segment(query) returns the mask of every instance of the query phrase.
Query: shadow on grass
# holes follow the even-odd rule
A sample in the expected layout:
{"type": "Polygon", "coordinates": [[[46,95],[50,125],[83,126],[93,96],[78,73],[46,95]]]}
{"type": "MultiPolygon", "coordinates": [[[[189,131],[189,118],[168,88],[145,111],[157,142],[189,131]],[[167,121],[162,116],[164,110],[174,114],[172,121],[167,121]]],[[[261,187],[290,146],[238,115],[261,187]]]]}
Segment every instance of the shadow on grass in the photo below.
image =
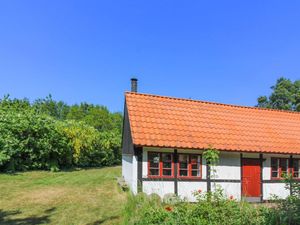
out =
{"type": "Polygon", "coordinates": [[[98,166],[92,167],[94,166],[88,167],[75,167],[65,168],[61,168],[59,172],[57,173],[62,172],[66,172],[81,171],[86,171],[96,169],[114,168],[120,167],[121,165],[122,164],[118,164],[109,166],[104,166],[100,167],[98,166]]]}
{"type": "Polygon", "coordinates": [[[10,211],[5,211],[0,209],[0,224],[3,225],[27,225],[46,224],[50,222],[49,216],[50,218],[50,214],[54,212],[55,210],[55,208],[50,208],[44,211],[45,214],[41,216],[31,216],[23,218],[10,218],[16,216],[23,214],[22,213],[20,210],[10,211]]]}
{"type": "Polygon", "coordinates": [[[89,223],[86,225],[99,225],[105,223],[103,222],[107,222],[111,220],[115,220],[120,218],[120,216],[110,216],[112,217],[107,217],[103,219],[95,221],[96,222],[89,223]]]}
{"type": "MultiPolygon", "coordinates": [[[[83,171],[91,170],[96,169],[114,168],[120,167],[122,165],[120,164],[113,164],[115,165],[108,166],[98,167],[100,166],[90,167],[77,167],[59,168],[61,169],[57,172],[53,172],[53,173],[66,172],[83,171]]],[[[38,170],[34,170],[18,171],[0,171],[0,176],[1,174],[5,175],[9,175],[14,176],[21,175],[27,172],[35,172],[33,171],[41,172],[39,171],[51,172],[50,170],[42,169],[38,170]]]]}

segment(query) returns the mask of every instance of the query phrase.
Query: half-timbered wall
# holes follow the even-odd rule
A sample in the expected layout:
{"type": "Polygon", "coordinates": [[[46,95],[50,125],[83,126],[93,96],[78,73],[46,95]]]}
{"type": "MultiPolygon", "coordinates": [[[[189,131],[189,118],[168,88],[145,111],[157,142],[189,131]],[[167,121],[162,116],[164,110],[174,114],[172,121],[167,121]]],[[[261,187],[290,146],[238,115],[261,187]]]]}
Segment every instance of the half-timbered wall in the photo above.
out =
{"type": "MultiPolygon", "coordinates": [[[[214,190],[218,186],[222,188],[226,196],[241,199],[242,192],[241,171],[241,162],[242,158],[248,158],[261,159],[263,167],[261,173],[262,177],[261,188],[262,200],[270,200],[275,195],[281,198],[283,198],[289,195],[290,191],[285,188],[285,185],[282,180],[277,180],[271,179],[271,157],[286,158],[290,158],[290,155],[272,154],[245,153],[223,152],[220,153],[220,159],[217,166],[210,168],[211,174],[211,179],[208,179],[207,174],[208,168],[204,159],[202,156],[201,169],[201,179],[183,179],[178,177],[166,178],[149,178],[148,173],[148,152],[166,152],[175,153],[175,149],[163,148],[150,148],[147,147],[143,148],[142,159],[140,169],[138,169],[138,157],[135,155],[130,155],[123,154],[122,160],[123,164],[122,172],[123,176],[130,186],[133,193],[138,193],[138,185],[140,185],[142,191],[148,194],[155,193],[163,197],[167,194],[172,193],[176,194],[181,197],[191,201],[195,200],[193,192],[201,190],[201,191],[214,190]],[[141,173],[140,180],[142,181],[138,181],[138,173],[141,173]]],[[[178,154],[182,153],[201,154],[204,152],[200,150],[188,150],[181,149],[176,150],[178,154]]],[[[300,158],[300,156],[293,156],[293,158],[300,158]]]]}

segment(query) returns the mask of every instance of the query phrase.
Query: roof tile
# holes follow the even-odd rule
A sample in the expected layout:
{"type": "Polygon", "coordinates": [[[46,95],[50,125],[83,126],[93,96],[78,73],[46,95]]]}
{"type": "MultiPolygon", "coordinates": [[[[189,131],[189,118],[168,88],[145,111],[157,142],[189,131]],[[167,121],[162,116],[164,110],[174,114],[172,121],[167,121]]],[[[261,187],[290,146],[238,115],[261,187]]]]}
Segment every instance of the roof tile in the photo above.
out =
{"type": "Polygon", "coordinates": [[[144,146],[203,149],[211,145],[215,148],[220,150],[237,151],[262,152],[285,153],[293,153],[300,154],[300,113],[251,107],[238,106],[186,99],[175,98],[145,94],[127,92],[125,96],[134,144],[144,146]]]}

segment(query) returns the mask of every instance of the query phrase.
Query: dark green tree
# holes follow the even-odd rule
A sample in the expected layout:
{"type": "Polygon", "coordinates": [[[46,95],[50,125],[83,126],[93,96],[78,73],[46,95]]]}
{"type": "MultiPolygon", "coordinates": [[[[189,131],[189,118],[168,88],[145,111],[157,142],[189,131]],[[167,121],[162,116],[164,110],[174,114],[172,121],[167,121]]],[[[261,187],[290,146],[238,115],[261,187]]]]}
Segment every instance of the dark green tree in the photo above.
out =
{"type": "Polygon", "coordinates": [[[94,127],[95,128],[99,131],[107,131],[116,130],[121,133],[122,125],[122,115],[119,113],[112,113],[104,106],[95,105],[86,103],[82,103],[79,105],[75,105],[71,106],[69,112],[67,116],[67,119],[71,120],[82,121],[89,125],[94,127]]]}
{"type": "Polygon", "coordinates": [[[300,111],[300,80],[297,80],[293,82],[289,79],[282,77],[277,80],[277,81],[275,85],[271,87],[272,91],[271,95],[269,97],[265,96],[261,96],[258,98],[258,102],[257,107],[268,108],[284,110],[299,111],[300,111]]]}
{"type": "Polygon", "coordinates": [[[57,101],[53,100],[51,95],[48,95],[47,97],[43,99],[39,99],[35,100],[32,106],[38,113],[45,114],[49,115],[57,119],[62,120],[66,119],[68,112],[69,114],[70,107],[65,103],[61,101],[57,101]]]}

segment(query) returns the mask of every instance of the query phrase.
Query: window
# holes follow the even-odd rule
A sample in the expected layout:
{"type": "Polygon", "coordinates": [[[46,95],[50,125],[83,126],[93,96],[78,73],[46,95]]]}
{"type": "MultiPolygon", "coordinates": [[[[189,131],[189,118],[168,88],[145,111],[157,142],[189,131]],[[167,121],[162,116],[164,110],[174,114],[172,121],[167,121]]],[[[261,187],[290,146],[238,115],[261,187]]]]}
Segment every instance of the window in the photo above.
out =
{"type": "Polygon", "coordinates": [[[148,155],[148,175],[154,177],[172,177],[173,175],[173,154],[171,153],[163,153],[149,152],[148,155]]]}
{"type": "Polygon", "coordinates": [[[159,176],[160,174],[159,169],[160,171],[160,153],[151,153],[153,152],[149,153],[148,157],[149,161],[149,175],[152,176],[159,176]]]}
{"type": "Polygon", "coordinates": [[[280,163],[281,177],[285,177],[283,176],[287,175],[288,171],[288,163],[289,159],[280,159],[280,163]]]}
{"type": "Polygon", "coordinates": [[[185,177],[200,178],[201,176],[201,156],[199,155],[193,155],[183,154],[179,154],[178,161],[178,176],[181,177],[185,177]]]}
{"type": "Polygon", "coordinates": [[[189,162],[188,158],[188,155],[184,155],[180,154],[178,158],[180,159],[178,160],[179,166],[179,176],[186,176],[187,178],[188,174],[188,164],[189,166],[188,160],[189,162]]]}
{"type": "Polygon", "coordinates": [[[281,178],[289,172],[289,159],[285,158],[272,158],[271,161],[271,177],[274,178],[281,178]]]}
{"type": "Polygon", "coordinates": [[[300,159],[293,159],[293,178],[300,178],[300,159]]]}
{"type": "Polygon", "coordinates": [[[271,161],[271,177],[274,178],[278,178],[279,176],[279,167],[278,165],[279,159],[272,158],[271,161]]]}
{"type": "Polygon", "coordinates": [[[191,176],[194,177],[200,177],[200,165],[201,157],[196,155],[190,155],[191,171],[191,176]]]}
{"type": "Polygon", "coordinates": [[[172,176],[172,168],[173,158],[172,156],[174,155],[167,153],[162,153],[162,175],[165,176],[172,176]]]}
{"type": "MultiPolygon", "coordinates": [[[[148,152],[148,177],[159,178],[161,177],[166,178],[174,178],[174,157],[173,153],[148,152]]],[[[201,178],[201,155],[183,154],[178,154],[178,172],[177,176],[182,178],[186,177],[187,178],[201,178]]]]}

